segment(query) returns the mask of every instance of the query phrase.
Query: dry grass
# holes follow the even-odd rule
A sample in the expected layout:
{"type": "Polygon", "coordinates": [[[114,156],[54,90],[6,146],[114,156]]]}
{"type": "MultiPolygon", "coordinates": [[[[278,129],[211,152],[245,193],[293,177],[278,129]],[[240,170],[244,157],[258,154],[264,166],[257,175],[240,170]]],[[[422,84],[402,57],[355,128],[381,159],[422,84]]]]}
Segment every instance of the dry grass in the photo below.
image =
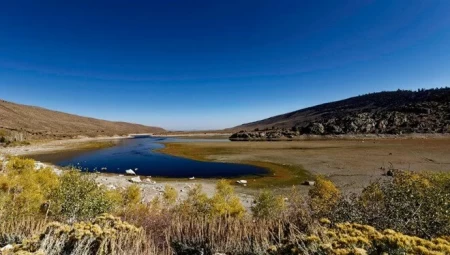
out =
{"type": "Polygon", "coordinates": [[[35,235],[41,232],[46,228],[47,220],[43,218],[31,217],[16,217],[9,219],[5,219],[4,216],[0,222],[0,247],[4,246],[11,243],[20,243],[25,239],[30,238],[35,235]]]}

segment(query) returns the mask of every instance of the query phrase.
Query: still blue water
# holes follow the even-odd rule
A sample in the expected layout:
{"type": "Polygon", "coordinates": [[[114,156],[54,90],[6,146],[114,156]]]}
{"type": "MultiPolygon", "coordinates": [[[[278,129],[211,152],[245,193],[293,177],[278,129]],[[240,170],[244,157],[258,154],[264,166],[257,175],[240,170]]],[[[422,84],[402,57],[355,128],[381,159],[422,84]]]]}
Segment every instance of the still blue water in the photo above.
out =
{"type": "Polygon", "coordinates": [[[192,139],[186,140],[167,138],[160,138],[150,137],[148,138],[125,139],[119,142],[116,146],[104,149],[87,151],[73,151],[53,153],[33,156],[37,161],[48,162],[61,166],[75,166],[84,169],[100,171],[103,167],[107,169],[100,172],[124,174],[126,169],[139,169],[135,172],[139,175],[150,176],[173,177],[181,178],[188,177],[212,178],[225,177],[235,177],[249,175],[263,175],[268,172],[264,169],[248,165],[197,161],[163,154],[156,151],[155,150],[165,147],[161,142],[190,142],[192,141],[199,142],[203,141],[192,139]]]}

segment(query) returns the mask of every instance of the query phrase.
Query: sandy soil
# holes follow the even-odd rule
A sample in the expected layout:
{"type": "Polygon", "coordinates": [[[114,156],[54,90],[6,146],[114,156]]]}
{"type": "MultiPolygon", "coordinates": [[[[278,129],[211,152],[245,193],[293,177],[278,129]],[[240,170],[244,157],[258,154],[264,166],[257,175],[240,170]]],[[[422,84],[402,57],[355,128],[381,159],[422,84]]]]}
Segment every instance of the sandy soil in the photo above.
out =
{"type": "Polygon", "coordinates": [[[297,166],[302,168],[313,174],[326,175],[342,189],[348,191],[354,191],[359,190],[371,182],[380,178],[387,178],[382,175],[390,168],[417,171],[450,171],[450,141],[448,137],[438,138],[394,139],[346,140],[318,140],[283,142],[243,142],[221,143],[208,142],[184,144],[171,151],[168,143],[169,150],[161,150],[164,152],[176,155],[195,158],[198,154],[207,153],[206,159],[214,161],[233,162],[247,162],[258,161],[297,166]]]}
{"type": "MultiPolygon", "coordinates": [[[[163,192],[165,185],[169,185],[175,188],[177,191],[181,200],[185,199],[189,190],[197,184],[201,184],[204,192],[211,198],[215,192],[216,180],[188,180],[190,179],[182,180],[179,179],[175,181],[160,181],[156,178],[157,179],[150,178],[151,182],[146,182],[147,177],[142,176],[141,179],[143,182],[139,184],[142,190],[143,198],[144,202],[149,202],[153,200],[156,196],[161,196],[163,192]]],[[[132,181],[131,183],[130,180],[134,176],[126,176],[106,174],[98,175],[97,182],[109,188],[113,188],[122,189],[132,185],[132,181]]],[[[239,188],[236,193],[239,197],[246,208],[250,208],[252,204],[253,200],[253,196],[244,192],[241,192],[239,188]]]]}

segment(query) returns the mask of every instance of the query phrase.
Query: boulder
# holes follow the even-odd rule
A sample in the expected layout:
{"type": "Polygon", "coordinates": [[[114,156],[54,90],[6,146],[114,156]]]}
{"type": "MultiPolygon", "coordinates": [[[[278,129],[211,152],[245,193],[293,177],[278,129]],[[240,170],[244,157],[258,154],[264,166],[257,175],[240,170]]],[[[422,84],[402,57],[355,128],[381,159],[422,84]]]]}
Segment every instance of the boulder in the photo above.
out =
{"type": "Polygon", "coordinates": [[[0,249],[0,250],[2,253],[13,249],[14,248],[13,245],[9,244],[1,248],[0,249]]]}
{"type": "Polygon", "coordinates": [[[324,134],[325,130],[324,126],[322,125],[324,124],[318,123],[312,123],[311,125],[310,123],[309,129],[311,134],[314,134],[319,135],[324,134]]]}
{"type": "Polygon", "coordinates": [[[139,176],[137,177],[132,178],[131,177],[130,182],[135,183],[142,183],[142,181],[139,176]]]}
{"type": "Polygon", "coordinates": [[[125,171],[127,173],[125,174],[132,175],[136,175],[135,171],[131,170],[133,169],[129,169],[125,171]]]}
{"type": "Polygon", "coordinates": [[[315,181],[305,181],[303,184],[303,185],[310,186],[315,186],[315,181]]]}
{"type": "Polygon", "coordinates": [[[42,169],[46,167],[46,165],[38,161],[36,163],[35,161],[34,167],[37,171],[38,170],[42,169]]]}

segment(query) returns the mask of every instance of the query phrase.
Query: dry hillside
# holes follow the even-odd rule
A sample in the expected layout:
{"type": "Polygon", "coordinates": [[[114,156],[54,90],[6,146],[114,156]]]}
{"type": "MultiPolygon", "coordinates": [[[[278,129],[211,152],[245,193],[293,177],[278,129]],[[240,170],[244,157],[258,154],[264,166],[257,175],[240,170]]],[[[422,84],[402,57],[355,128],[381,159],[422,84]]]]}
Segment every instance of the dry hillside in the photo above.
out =
{"type": "Polygon", "coordinates": [[[382,92],[369,94],[307,108],[289,113],[242,125],[231,129],[235,131],[245,130],[249,131],[257,129],[262,130],[277,130],[286,129],[296,131],[303,134],[328,134],[387,133],[391,134],[406,133],[445,133],[450,131],[450,88],[443,88],[415,91],[409,91],[401,90],[389,92],[382,92]]]}
{"type": "Polygon", "coordinates": [[[74,115],[33,106],[22,105],[0,100],[0,128],[3,132],[19,134],[27,139],[54,138],[69,138],[79,136],[101,136],[124,135],[132,133],[152,133],[166,131],[158,127],[153,127],[136,124],[121,122],[115,122],[102,120],[74,115]]]}

